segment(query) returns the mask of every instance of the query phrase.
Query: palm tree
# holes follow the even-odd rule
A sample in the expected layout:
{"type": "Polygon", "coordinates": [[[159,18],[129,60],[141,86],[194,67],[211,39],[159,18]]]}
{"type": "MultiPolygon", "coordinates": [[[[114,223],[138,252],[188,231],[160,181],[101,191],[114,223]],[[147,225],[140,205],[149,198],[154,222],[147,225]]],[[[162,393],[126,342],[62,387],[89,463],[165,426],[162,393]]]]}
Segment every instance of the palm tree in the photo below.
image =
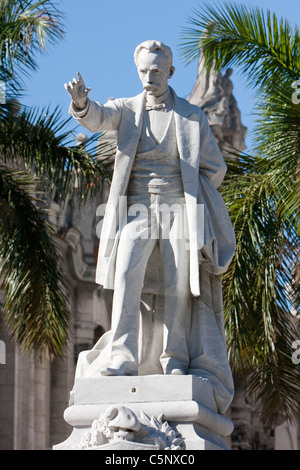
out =
{"type": "Polygon", "coordinates": [[[256,95],[255,111],[257,120],[253,155],[239,154],[233,149],[234,160],[228,163],[228,174],[222,188],[222,193],[230,214],[237,237],[237,249],[232,263],[224,277],[224,311],[230,359],[234,371],[245,377],[246,391],[255,394],[261,405],[262,416],[266,418],[284,416],[291,421],[299,409],[300,387],[300,369],[292,362],[293,342],[299,335],[296,323],[290,314],[291,306],[299,312],[299,282],[296,278],[299,249],[299,204],[300,106],[297,99],[297,87],[300,76],[300,29],[292,27],[286,19],[279,20],[269,12],[232,3],[222,3],[222,5],[206,5],[201,11],[195,10],[189,20],[190,26],[185,28],[180,48],[183,58],[187,63],[197,58],[201,50],[206,70],[237,66],[256,95]]]}
{"type": "Polygon", "coordinates": [[[109,170],[91,156],[95,154],[97,134],[84,145],[74,145],[74,133],[68,130],[68,121],[63,120],[59,110],[21,108],[16,112],[16,98],[20,98],[22,93],[22,76],[29,74],[37,68],[36,56],[44,50],[46,43],[54,43],[63,37],[62,16],[50,0],[35,1],[27,0],[0,0],[0,82],[5,83],[6,103],[0,105],[0,269],[1,288],[6,292],[2,311],[17,343],[29,351],[34,351],[38,354],[63,355],[68,338],[70,323],[70,315],[66,298],[67,280],[61,268],[56,242],[57,235],[48,221],[46,200],[54,194],[63,202],[77,182],[79,199],[84,202],[87,196],[98,190],[101,180],[110,178],[109,170]]]}

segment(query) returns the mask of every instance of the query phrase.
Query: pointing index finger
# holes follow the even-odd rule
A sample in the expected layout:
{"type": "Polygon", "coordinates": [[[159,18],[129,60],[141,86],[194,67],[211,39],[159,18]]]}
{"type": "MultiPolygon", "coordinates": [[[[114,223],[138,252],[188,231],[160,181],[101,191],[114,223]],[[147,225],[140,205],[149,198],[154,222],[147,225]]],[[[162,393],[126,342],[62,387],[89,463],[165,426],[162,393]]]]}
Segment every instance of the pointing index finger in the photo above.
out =
{"type": "Polygon", "coordinates": [[[77,72],[77,74],[79,81],[83,81],[82,77],[80,73],[81,72],[77,72]]]}

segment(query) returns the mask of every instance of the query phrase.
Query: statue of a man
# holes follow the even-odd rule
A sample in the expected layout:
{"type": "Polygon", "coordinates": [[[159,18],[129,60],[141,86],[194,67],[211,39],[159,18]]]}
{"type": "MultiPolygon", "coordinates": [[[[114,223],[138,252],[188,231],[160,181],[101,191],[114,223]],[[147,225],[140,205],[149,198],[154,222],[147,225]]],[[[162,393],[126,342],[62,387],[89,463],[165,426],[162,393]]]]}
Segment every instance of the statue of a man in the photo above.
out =
{"type": "MultiPolygon", "coordinates": [[[[194,339],[193,300],[199,299],[214,312],[212,285],[207,276],[218,276],[218,297],[220,293],[219,277],[227,269],[234,252],[234,235],[223,200],[216,189],[221,183],[226,172],[226,165],[203,112],[200,108],[177,96],[168,83],[174,72],[171,48],[158,41],[151,40],[142,43],[136,48],[134,56],[144,91],[136,97],[112,100],[103,105],[88,99],[88,91],[80,74],[65,86],[72,98],[70,113],[79,123],[93,132],[118,130],[118,140],[114,171],[107,208],[104,218],[99,250],[96,282],[107,288],[114,290],[112,320],[108,354],[99,362],[101,375],[138,375],[138,345],[140,301],[147,264],[154,247],[158,244],[163,267],[164,309],[163,344],[160,353],[160,363],[164,374],[186,374],[193,364],[193,355],[202,356],[194,339]],[[203,286],[200,291],[201,273],[204,269],[203,286]],[[127,204],[122,209],[121,202],[126,195],[127,204]],[[125,219],[119,216],[120,211],[127,211],[125,219]],[[161,207],[177,209],[163,211],[161,207]],[[132,209],[138,204],[139,211],[132,209]]],[[[224,347],[221,315],[218,310],[216,324],[224,347]]]]}

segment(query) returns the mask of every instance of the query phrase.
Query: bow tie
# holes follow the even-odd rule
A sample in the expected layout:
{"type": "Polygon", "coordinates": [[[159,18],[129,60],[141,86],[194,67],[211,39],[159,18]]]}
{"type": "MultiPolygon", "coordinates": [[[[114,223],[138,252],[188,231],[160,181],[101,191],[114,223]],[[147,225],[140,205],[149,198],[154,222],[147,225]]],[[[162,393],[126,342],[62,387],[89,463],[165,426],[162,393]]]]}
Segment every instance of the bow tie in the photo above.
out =
{"type": "Polygon", "coordinates": [[[147,111],[151,110],[164,109],[166,108],[166,104],[164,103],[159,103],[161,104],[148,105],[147,103],[146,108],[147,111]]]}

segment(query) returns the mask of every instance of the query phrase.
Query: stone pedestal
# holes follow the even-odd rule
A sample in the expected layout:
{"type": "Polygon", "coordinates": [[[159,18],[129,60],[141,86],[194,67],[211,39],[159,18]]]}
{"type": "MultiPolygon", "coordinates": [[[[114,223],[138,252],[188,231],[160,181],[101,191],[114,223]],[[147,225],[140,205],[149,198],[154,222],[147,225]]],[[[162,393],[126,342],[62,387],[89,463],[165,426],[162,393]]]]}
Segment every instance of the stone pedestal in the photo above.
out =
{"type": "Polygon", "coordinates": [[[109,449],[148,450],[170,449],[175,450],[205,450],[226,449],[225,439],[233,430],[233,424],[229,419],[218,413],[215,402],[213,389],[208,380],[191,375],[181,376],[149,375],[151,376],[135,376],[84,378],[76,379],[71,395],[70,406],[65,410],[64,417],[67,423],[74,427],[73,432],[67,440],[53,447],[54,450],[105,450],[109,449]]]}

